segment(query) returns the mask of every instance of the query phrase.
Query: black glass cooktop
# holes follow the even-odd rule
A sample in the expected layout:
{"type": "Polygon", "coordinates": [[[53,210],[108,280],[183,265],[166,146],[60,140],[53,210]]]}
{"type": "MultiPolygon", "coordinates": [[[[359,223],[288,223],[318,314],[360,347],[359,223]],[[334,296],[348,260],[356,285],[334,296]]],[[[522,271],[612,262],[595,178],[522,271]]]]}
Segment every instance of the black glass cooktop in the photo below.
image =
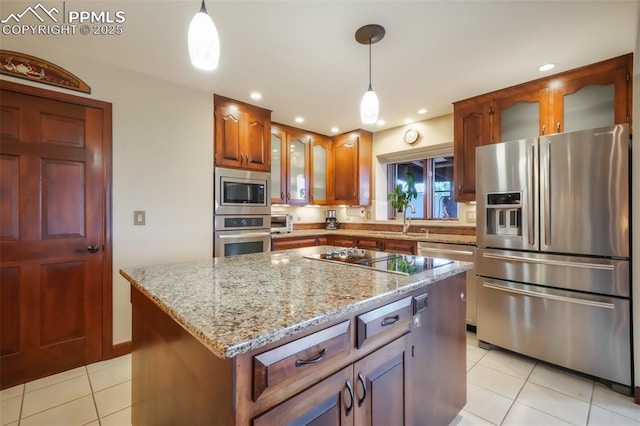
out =
{"type": "Polygon", "coordinates": [[[325,253],[306,255],[305,258],[330,262],[334,263],[373,269],[381,271],[405,275],[410,275],[433,269],[452,263],[454,261],[447,259],[435,258],[367,250],[355,248],[345,249],[336,249],[328,249],[325,253]]]}

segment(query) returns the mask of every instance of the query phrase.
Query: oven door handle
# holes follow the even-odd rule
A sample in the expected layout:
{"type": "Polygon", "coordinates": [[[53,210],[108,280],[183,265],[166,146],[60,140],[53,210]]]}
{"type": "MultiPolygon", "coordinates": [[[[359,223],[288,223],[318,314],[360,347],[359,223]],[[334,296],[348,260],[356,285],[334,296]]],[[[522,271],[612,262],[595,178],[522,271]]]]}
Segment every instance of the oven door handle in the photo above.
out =
{"type": "Polygon", "coordinates": [[[246,233],[222,234],[218,234],[217,238],[222,239],[234,239],[243,238],[241,239],[260,237],[266,237],[271,235],[270,232],[252,232],[250,233],[246,233]]]}
{"type": "Polygon", "coordinates": [[[483,253],[484,258],[525,263],[531,263],[555,266],[562,266],[578,268],[595,269],[610,271],[615,270],[615,265],[611,265],[582,262],[573,262],[554,260],[531,258],[529,258],[511,255],[499,255],[488,253],[483,253]]]}
{"type": "Polygon", "coordinates": [[[569,303],[578,304],[595,307],[610,309],[615,309],[615,305],[612,303],[603,302],[594,300],[582,299],[575,298],[546,293],[542,293],[535,291],[502,286],[485,282],[483,282],[483,287],[508,293],[513,293],[521,295],[546,299],[569,303]]]}

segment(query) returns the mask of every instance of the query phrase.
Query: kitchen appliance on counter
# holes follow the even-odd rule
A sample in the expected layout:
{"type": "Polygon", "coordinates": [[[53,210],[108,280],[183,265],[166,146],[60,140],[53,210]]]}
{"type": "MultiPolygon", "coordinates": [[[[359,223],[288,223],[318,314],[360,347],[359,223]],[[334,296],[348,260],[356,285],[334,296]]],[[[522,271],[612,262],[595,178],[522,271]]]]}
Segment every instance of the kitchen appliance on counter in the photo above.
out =
{"type": "Polygon", "coordinates": [[[271,241],[271,205],[269,191],[270,173],[216,167],[214,171],[214,189],[215,193],[214,218],[214,257],[263,252],[270,251],[271,241]]]}
{"type": "Polygon", "coordinates": [[[627,124],[610,127],[513,141],[479,147],[476,151],[477,229],[477,335],[479,340],[603,379],[619,392],[630,394],[632,388],[630,300],[630,200],[629,165],[630,139],[627,124]]]}
{"type": "Polygon", "coordinates": [[[293,214],[271,214],[271,233],[289,233],[293,232],[293,214]]]}
{"type": "Polygon", "coordinates": [[[419,256],[401,254],[360,249],[355,247],[353,248],[330,248],[324,253],[317,253],[304,256],[305,258],[358,267],[366,268],[403,275],[411,275],[433,269],[453,263],[452,260],[419,256]]]}
{"type": "Polygon", "coordinates": [[[339,223],[337,219],[336,212],[336,210],[327,210],[325,213],[325,229],[330,230],[334,230],[338,229],[339,223]]]}

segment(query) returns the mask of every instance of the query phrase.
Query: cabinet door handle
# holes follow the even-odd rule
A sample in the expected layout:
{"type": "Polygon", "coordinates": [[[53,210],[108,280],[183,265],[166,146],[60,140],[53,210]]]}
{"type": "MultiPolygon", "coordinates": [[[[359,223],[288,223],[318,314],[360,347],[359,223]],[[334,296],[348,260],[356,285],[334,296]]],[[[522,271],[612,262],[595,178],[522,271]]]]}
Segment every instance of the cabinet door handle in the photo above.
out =
{"type": "Polygon", "coordinates": [[[358,380],[360,383],[362,387],[363,394],[362,398],[358,398],[358,407],[361,407],[365,400],[367,395],[366,384],[365,386],[364,378],[361,372],[359,372],[358,375],[358,380]]]}
{"type": "Polygon", "coordinates": [[[349,380],[347,380],[345,384],[349,393],[350,401],[350,405],[346,407],[345,414],[345,416],[349,416],[354,406],[354,397],[353,388],[349,380]]]}
{"type": "Polygon", "coordinates": [[[315,356],[311,358],[302,360],[296,360],[295,365],[297,367],[299,367],[310,364],[314,364],[320,362],[326,354],[326,348],[324,348],[315,356]]]}
{"type": "Polygon", "coordinates": [[[287,192],[287,200],[290,200],[291,198],[290,192],[287,192]]]}
{"type": "Polygon", "coordinates": [[[281,198],[280,196],[281,200],[285,200],[285,197],[284,192],[281,192],[281,198]]]}
{"type": "Polygon", "coordinates": [[[543,124],[542,127],[542,133],[540,134],[545,135],[546,127],[547,126],[543,124]]]}
{"type": "Polygon", "coordinates": [[[559,122],[557,122],[557,132],[560,133],[561,129],[561,123],[559,122]]]}
{"type": "Polygon", "coordinates": [[[387,317],[382,320],[381,325],[383,327],[392,325],[398,322],[400,318],[399,315],[396,315],[392,317],[387,317]]]}

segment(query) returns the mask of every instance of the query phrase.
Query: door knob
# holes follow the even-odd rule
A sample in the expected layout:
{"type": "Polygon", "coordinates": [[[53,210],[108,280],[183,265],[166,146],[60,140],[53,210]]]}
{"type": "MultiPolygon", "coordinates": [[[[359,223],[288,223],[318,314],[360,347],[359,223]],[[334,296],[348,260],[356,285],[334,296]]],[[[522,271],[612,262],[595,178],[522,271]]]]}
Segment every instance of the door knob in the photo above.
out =
{"type": "Polygon", "coordinates": [[[88,253],[95,253],[99,251],[98,245],[89,245],[87,248],[88,253]]]}

